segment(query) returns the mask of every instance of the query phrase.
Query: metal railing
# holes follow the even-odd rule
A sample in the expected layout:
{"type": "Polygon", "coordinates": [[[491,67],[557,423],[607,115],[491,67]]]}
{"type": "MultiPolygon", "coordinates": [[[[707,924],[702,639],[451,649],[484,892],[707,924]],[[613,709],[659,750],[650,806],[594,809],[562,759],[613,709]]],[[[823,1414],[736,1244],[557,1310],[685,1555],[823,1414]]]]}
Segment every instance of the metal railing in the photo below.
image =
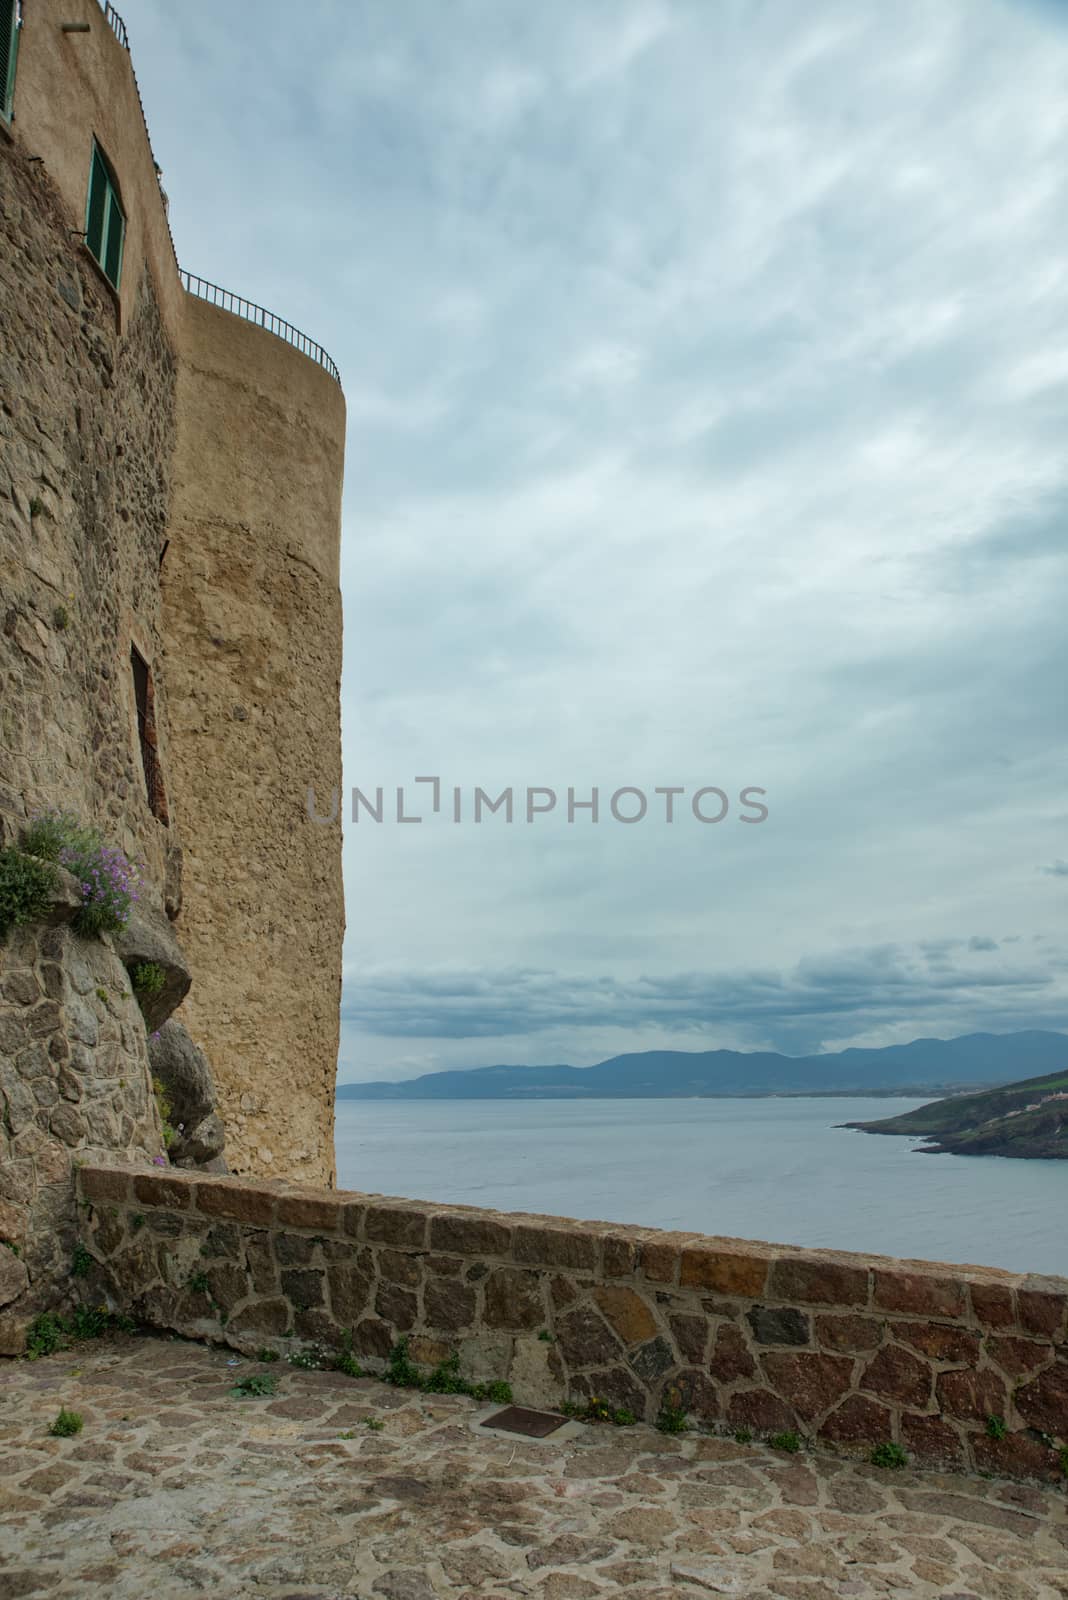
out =
{"type": "MultiPolygon", "coordinates": [[[[265,329],[294,347],[323,367],[340,386],[341,380],[337,366],[323,347],[288,322],[266,309],[179,267],[181,282],[187,292],[265,329]]],[[[122,17],[107,0],[99,0],[107,23],[121,46],[129,53],[129,41],[125,23],[122,17]]],[[[151,147],[144,107],[135,73],[133,78],[150,151],[151,147]]],[[[156,163],[157,176],[161,170],[156,163]]],[[[170,236],[169,219],[167,225],[170,236]]]]}
{"type": "Polygon", "coordinates": [[[340,386],[341,381],[338,368],[324,348],[288,322],[262,307],[183,269],[179,271],[184,289],[193,295],[265,329],[296,348],[323,367],[340,386]]]}
{"type": "MultiPolygon", "coordinates": [[[[130,61],[131,74],[144,128],[145,135],[158,178],[160,169],[152,151],[151,140],[143,100],[133,64],[126,26],[123,18],[107,0],[97,0],[106,22],[110,27],[121,47],[126,51],[130,61]]],[[[172,251],[177,267],[177,257],[166,211],[166,198],[164,194],[165,222],[172,251]]]]}
{"type": "Polygon", "coordinates": [[[110,3],[105,3],[103,7],[105,18],[121,45],[128,50],[129,45],[126,27],[123,19],[110,3]]]}

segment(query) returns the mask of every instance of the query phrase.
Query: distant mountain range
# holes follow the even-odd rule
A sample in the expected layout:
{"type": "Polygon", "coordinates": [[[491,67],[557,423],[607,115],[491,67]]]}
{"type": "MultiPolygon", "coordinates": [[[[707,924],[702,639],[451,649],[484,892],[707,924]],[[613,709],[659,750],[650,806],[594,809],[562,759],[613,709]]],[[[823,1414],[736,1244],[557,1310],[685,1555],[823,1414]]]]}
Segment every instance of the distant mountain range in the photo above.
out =
{"type": "Polygon", "coordinates": [[[1068,1071],[1060,1071],[989,1091],[950,1097],[896,1117],[869,1122],[851,1122],[843,1125],[872,1133],[921,1137],[928,1141],[925,1153],[975,1154],[1048,1159],[1068,1159],[1068,1071]]]}
{"type": "Polygon", "coordinates": [[[857,1049],[795,1058],[775,1053],[716,1050],[699,1052],[657,1051],[619,1055],[589,1067],[507,1065],[432,1073],[408,1081],[341,1084],[336,1091],[338,1100],[489,1099],[525,1100],[552,1099],[722,1097],[859,1093],[940,1093],[1009,1082],[1022,1076],[1068,1070],[1068,1034],[1033,1030],[1000,1035],[980,1033],[947,1040],[927,1039],[876,1049],[857,1049]]]}

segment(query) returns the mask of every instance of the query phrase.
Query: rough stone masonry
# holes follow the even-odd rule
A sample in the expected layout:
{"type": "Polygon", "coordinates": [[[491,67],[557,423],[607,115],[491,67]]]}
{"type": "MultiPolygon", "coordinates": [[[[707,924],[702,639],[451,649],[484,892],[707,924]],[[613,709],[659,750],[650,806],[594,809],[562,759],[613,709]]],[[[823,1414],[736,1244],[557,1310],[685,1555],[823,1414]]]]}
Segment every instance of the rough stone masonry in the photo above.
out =
{"type": "Polygon", "coordinates": [[[1061,1481],[1068,1458],[1068,1280],[740,1241],[185,1174],[86,1166],[79,1174],[84,1244],[95,1260],[93,1285],[113,1305],[155,1327],[222,1342],[248,1353],[268,1344],[284,1354],[318,1342],[337,1349],[350,1336],[355,1353],[380,1370],[398,1338],[407,1338],[413,1360],[431,1366],[456,1351],[465,1374],[478,1381],[507,1379],[521,1402],[548,1407],[597,1396],[650,1422],[671,1407],[705,1428],[770,1436],[788,1431],[837,1451],[867,1454],[876,1444],[897,1442],[916,1462],[1061,1481]]]}
{"type": "Polygon", "coordinates": [[[333,1181],[333,1115],[344,913],[340,869],[340,827],[318,828],[305,815],[306,786],[340,784],[340,597],[338,583],[345,407],[336,372],[266,326],[201,299],[183,285],[121,20],[89,0],[34,0],[19,35],[13,119],[0,122],[0,847],[14,843],[36,810],[68,810],[142,867],[145,898],[172,922],[194,982],[178,1019],[210,1061],[234,1169],[333,1181]],[[108,277],[85,242],[87,195],[94,146],[109,169],[125,220],[121,270],[108,277]]]}
{"type": "Polygon", "coordinates": [[[539,1440],[484,1429],[495,1408],[459,1395],[425,1394],[339,1373],[236,1360],[231,1351],[168,1338],[120,1337],[0,1371],[4,1475],[0,1491],[0,1589],[6,1596],[122,1600],[201,1594],[216,1600],[517,1600],[709,1600],[710,1594],[758,1600],[1060,1600],[1068,1591],[1068,1499],[1062,1489],[966,1475],[925,1474],[700,1435],[665,1436],[650,1428],[568,1425],[539,1440]],[[46,1432],[60,1402],[84,1415],[84,1433],[57,1439],[46,1432]],[[272,1395],[242,1399],[233,1386],[264,1377],[278,1385],[272,1395]]]}

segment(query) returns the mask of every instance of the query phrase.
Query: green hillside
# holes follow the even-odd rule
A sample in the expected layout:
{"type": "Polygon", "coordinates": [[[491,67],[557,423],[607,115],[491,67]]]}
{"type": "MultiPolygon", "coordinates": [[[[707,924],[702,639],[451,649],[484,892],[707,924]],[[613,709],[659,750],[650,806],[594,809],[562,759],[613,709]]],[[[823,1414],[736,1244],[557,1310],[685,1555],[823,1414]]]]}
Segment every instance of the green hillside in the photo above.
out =
{"type": "Polygon", "coordinates": [[[1068,1071],[1060,1071],[991,1090],[949,1097],[892,1118],[845,1124],[866,1132],[924,1138],[928,1151],[1038,1159],[1068,1159],[1068,1071]]]}

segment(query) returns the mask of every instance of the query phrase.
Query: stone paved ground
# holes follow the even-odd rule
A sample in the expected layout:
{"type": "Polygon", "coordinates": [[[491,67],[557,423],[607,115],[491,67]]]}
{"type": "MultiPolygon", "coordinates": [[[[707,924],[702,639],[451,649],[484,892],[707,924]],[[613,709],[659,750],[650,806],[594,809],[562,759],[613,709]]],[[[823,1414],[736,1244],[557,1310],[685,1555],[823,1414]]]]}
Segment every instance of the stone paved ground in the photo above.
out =
{"type": "Polygon", "coordinates": [[[899,1471],[693,1435],[668,1438],[647,1427],[596,1428],[570,1424],[565,1434],[539,1442],[472,1431],[490,1409],[465,1398],[424,1396],[369,1380],[234,1360],[232,1353],[169,1339],[118,1338],[32,1363],[11,1360],[0,1366],[0,1588],[4,1600],[26,1596],[287,1597],[291,1600],[494,1600],[518,1595],[553,1600],[624,1594],[640,1600],[720,1594],[789,1600],[908,1596],[912,1600],[1064,1600],[1068,1595],[1068,1493],[1006,1482],[899,1471]],[[262,1370],[280,1375],[276,1398],[237,1400],[228,1392],[237,1377],[262,1370]],[[62,1404],[84,1414],[84,1431],[71,1439],[52,1438],[47,1429],[62,1404]]]}

